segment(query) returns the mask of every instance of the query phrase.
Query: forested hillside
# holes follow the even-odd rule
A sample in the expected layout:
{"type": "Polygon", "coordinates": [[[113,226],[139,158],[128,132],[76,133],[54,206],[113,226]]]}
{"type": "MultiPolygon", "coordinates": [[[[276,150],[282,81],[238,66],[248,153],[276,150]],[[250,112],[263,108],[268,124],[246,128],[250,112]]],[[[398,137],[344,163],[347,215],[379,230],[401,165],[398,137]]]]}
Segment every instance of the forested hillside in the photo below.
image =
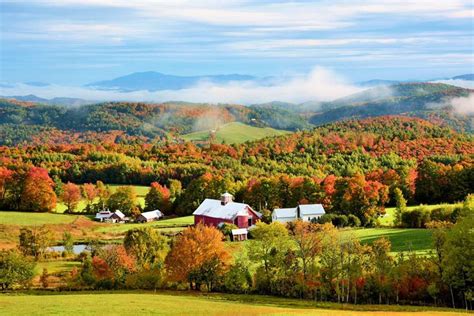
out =
{"type": "Polygon", "coordinates": [[[402,114],[424,118],[435,122],[441,124],[460,130],[472,132],[474,128],[472,117],[464,114],[457,113],[450,103],[451,98],[468,97],[473,90],[437,83],[403,83],[390,86],[383,86],[374,88],[331,102],[325,103],[321,105],[322,111],[312,116],[309,120],[310,123],[318,125],[340,120],[358,118],[363,118],[386,115],[402,114]]]}
{"type": "Polygon", "coordinates": [[[107,142],[125,143],[136,142],[148,142],[165,139],[173,140],[182,135],[194,132],[212,130],[226,123],[239,122],[256,127],[269,127],[280,130],[295,131],[307,129],[335,121],[390,115],[403,115],[423,118],[437,124],[450,127],[458,131],[472,132],[474,128],[473,114],[461,114],[449,101],[455,98],[467,97],[474,91],[444,84],[424,83],[411,83],[373,88],[332,102],[320,103],[307,102],[299,105],[280,102],[273,102],[249,106],[225,104],[220,105],[173,102],[154,104],[123,102],[109,102],[89,105],[75,106],[48,105],[11,99],[0,99],[0,145],[12,145],[21,143],[38,144],[42,143],[107,142]]]}
{"type": "MultiPolygon", "coordinates": [[[[155,181],[166,186],[177,179],[184,191],[177,199],[172,212],[188,215],[205,197],[218,197],[223,191],[228,191],[262,211],[294,205],[301,202],[323,203],[326,208],[356,214],[365,224],[382,213],[385,205],[394,205],[393,192],[398,187],[410,202],[429,203],[462,201],[469,192],[474,192],[474,141],[471,135],[457,133],[447,128],[440,127],[420,119],[393,116],[335,123],[307,131],[269,138],[237,145],[214,144],[204,147],[198,147],[192,143],[118,144],[83,144],[0,147],[1,166],[19,175],[17,179],[5,170],[4,175],[10,174],[13,187],[21,187],[21,175],[33,166],[45,168],[51,177],[59,179],[63,182],[86,183],[100,181],[107,183],[148,185],[155,181]]],[[[12,194],[8,208],[20,207],[19,197],[12,194]]]]}
{"type": "Polygon", "coordinates": [[[214,129],[223,124],[236,121],[259,127],[270,127],[292,131],[309,127],[308,123],[298,115],[282,109],[271,108],[249,107],[238,105],[217,105],[178,103],[153,104],[116,102],[87,105],[76,107],[55,106],[38,104],[13,100],[0,100],[0,145],[12,145],[24,142],[31,144],[48,143],[92,142],[97,141],[125,142],[136,141],[146,142],[168,138],[174,138],[178,135],[204,130],[214,129]]]}

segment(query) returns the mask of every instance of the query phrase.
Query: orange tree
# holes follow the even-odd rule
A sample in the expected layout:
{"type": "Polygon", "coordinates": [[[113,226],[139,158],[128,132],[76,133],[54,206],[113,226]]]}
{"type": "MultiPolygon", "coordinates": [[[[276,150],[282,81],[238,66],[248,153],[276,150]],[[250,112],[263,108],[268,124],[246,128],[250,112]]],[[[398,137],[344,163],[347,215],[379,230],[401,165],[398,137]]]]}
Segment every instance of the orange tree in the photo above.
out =
{"type": "Polygon", "coordinates": [[[190,289],[199,289],[202,284],[206,285],[210,292],[218,280],[226,271],[231,257],[225,248],[223,240],[224,237],[220,231],[213,227],[205,226],[200,224],[196,226],[187,228],[174,242],[170,252],[165,260],[170,280],[177,282],[189,282],[190,289]]]}

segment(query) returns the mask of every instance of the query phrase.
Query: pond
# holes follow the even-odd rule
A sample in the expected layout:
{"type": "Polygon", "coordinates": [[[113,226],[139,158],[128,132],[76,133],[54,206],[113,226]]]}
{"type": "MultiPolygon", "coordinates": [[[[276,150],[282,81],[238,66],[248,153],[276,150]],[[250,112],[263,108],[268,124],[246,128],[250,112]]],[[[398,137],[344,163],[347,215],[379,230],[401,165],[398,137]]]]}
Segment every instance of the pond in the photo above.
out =
{"type": "MultiPolygon", "coordinates": [[[[83,244],[77,244],[73,246],[73,253],[75,254],[79,254],[83,252],[84,251],[88,251],[87,246],[89,245],[83,244]]],[[[48,248],[48,251],[61,252],[65,251],[64,250],[64,246],[54,246],[48,248]]]]}

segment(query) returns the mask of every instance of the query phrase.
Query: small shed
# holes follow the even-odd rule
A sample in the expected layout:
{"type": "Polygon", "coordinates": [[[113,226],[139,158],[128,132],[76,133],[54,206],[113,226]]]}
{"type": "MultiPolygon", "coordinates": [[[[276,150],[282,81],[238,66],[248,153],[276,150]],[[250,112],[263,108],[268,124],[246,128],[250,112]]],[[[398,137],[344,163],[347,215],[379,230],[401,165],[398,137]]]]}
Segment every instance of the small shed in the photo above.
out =
{"type": "Polygon", "coordinates": [[[140,214],[137,218],[136,221],[142,223],[149,222],[153,221],[158,220],[164,216],[164,215],[161,211],[157,210],[155,210],[153,211],[145,212],[140,214]]]}
{"type": "Polygon", "coordinates": [[[235,241],[243,241],[248,239],[248,231],[246,228],[243,228],[239,229],[234,229],[230,232],[232,232],[232,240],[235,241]]]}
{"type": "Polygon", "coordinates": [[[128,221],[128,218],[119,210],[116,211],[106,220],[115,223],[124,223],[128,221]]]}

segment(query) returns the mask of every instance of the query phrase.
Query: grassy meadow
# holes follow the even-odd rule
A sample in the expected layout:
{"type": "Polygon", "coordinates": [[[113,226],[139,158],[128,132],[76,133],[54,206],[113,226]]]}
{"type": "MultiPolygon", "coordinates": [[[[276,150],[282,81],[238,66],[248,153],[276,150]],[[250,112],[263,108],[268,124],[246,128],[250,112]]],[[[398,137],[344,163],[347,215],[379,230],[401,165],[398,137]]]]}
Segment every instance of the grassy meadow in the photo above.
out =
{"type": "MultiPolygon", "coordinates": [[[[224,142],[228,144],[241,143],[248,141],[256,140],[270,136],[274,136],[286,134],[291,132],[289,132],[266,127],[264,128],[255,127],[238,122],[233,122],[220,126],[216,132],[216,142],[220,143],[224,142]]],[[[180,136],[187,141],[208,141],[210,136],[210,130],[200,131],[180,136]]]]}
{"type": "Polygon", "coordinates": [[[138,292],[129,293],[125,292],[111,293],[98,292],[91,294],[87,293],[26,295],[22,294],[0,296],[0,311],[5,315],[83,315],[223,315],[293,315],[298,314],[305,315],[336,316],[403,315],[444,315],[448,316],[464,314],[463,312],[446,309],[439,309],[423,307],[371,305],[345,305],[330,303],[316,303],[312,301],[250,295],[210,294],[167,292],[162,293],[138,292]]]}

